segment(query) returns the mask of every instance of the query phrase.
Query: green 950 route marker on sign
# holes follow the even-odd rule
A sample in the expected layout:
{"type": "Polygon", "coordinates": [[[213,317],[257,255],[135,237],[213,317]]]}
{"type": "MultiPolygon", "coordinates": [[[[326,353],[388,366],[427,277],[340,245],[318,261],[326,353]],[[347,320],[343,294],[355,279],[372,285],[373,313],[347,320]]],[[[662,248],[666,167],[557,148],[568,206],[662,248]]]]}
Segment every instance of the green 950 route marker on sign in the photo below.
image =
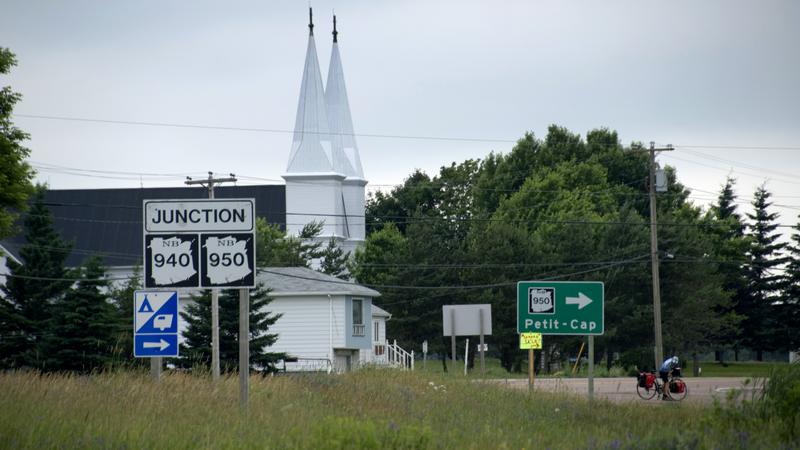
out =
{"type": "Polygon", "coordinates": [[[586,281],[582,282],[538,281],[519,281],[517,287],[517,323],[518,333],[532,332],[547,335],[602,335],[604,331],[604,282],[586,281]]]}

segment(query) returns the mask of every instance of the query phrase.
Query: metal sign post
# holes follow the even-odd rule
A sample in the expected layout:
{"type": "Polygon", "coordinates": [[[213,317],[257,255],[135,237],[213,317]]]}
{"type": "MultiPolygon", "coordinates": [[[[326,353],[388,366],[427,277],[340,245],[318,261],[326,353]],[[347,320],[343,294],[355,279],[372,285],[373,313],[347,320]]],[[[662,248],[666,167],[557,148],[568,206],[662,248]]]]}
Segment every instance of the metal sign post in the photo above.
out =
{"type": "Polygon", "coordinates": [[[480,330],[481,331],[479,345],[480,343],[480,355],[481,375],[485,377],[485,366],[484,335],[484,310],[480,308],[479,312],[480,330]]]}
{"type": "Polygon", "coordinates": [[[154,357],[150,359],[151,371],[151,378],[156,382],[160,381],[160,378],[162,370],[162,366],[163,362],[161,357],[154,357]]]}
{"type": "Polygon", "coordinates": [[[248,408],[249,390],[249,333],[249,302],[250,298],[249,293],[249,289],[240,289],[239,294],[239,370],[240,392],[240,405],[242,410],[246,412],[248,408]]]}
{"type": "Polygon", "coordinates": [[[465,377],[467,375],[468,365],[469,342],[469,337],[468,339],[467,337],[465,347],[464,367],[464,373],[465,377]]]}
{"type": "Polygon", "coordinates": [[[588,396],[591,401],[594,395],[593,371],[594,367],[594,336],[589,334],[588,339],[588,359],[589,357],[588,366],[588,396]]]}
{"type": "Polygon", "coordinates": [[[426,369],[426,363],[428,348],[428,343],[426,339],[422,344],[423,356],[423,369],[426,369]]]}
{"type": "Polygon", "coordinates": [[[451,309],[451,322],[452,326],[451,333],[451,340],[452,360],[454,369],[457,360],[456,353],[456,328],[455,313],[455,309],[451,309]]]}

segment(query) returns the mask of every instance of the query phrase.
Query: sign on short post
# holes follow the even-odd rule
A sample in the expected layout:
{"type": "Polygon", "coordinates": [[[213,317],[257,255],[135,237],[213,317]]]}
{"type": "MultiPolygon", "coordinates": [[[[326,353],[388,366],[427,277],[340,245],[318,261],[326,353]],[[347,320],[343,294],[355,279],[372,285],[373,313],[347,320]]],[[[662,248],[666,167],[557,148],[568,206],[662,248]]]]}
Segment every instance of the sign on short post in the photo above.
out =
{"type": "Polygon", "coordinates": [[[542,333],[520,333],[520,349],[526,350],[542,350],[542,333]]]}
{"type": "Polygon", "coordinates": [[[177,291],[135,291],[134,296],[134,357],[175,357],[179,356],[178,334],[179,330],[178,297],[177,291]]]}

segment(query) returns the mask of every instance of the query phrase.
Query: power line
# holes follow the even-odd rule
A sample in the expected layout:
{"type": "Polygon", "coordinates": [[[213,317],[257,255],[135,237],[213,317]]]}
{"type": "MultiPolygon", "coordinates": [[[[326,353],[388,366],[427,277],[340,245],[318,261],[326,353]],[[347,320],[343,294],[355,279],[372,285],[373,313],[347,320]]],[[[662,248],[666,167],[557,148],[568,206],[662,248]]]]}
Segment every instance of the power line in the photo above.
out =
{"type": "Polygon", "coordinates": [[[730,145],[699,145],[677,144],[673,147],[686,149],[689,148],[712,149],[722,149],[745,150],[800,150],[800,146],[772,146],[760,145],[752,146],[730,145]]]}
{"type": "MultiPolygon", "coordinates": [[[[27,114],[13,113],[14,117],[45,120],[111,124],[122,125],[179,128],[250,132],[294,134],[295,130],[272,128],[224,126],[165,122],[121,120],[117,120],[55,115],[27,114]]],[[[484,138],[478,138],[443,136],[406,135],[396,134],[361,133],[338,133],[338,135],[359,137],[386,138],[399,139],[471,142],[506,143],[515,143],[522,139],[484,138]]],[[[755,145],[751,146],[733,145],[716,145],[676,144],[676,148],[755,150],[800,150],[800,146],[789,145],[781,146],[755,145]]],[[[337,135],[333,133],[323,133],[312,131],[303,131],[300,133],[337,135]]]]}
{"type": "MultiPolygon", "coordinates": [[[[295,130],[249,127],[240,127],[158,122],[100,119],[93,118],[24,114],[14,113],[15,117],[36,119],[108,124],[161,127],[194,129],[270,133],[295,134],[295,130]]],[[[339,135],[346,136],[395,139],[470,142],[505,143],[514,143],[518,140],[483,138],[449,137],[437,136],[426,136],[360,133],[336,133],[309,131],[304,130],[299,133],[308,134],[339,135]]]]}

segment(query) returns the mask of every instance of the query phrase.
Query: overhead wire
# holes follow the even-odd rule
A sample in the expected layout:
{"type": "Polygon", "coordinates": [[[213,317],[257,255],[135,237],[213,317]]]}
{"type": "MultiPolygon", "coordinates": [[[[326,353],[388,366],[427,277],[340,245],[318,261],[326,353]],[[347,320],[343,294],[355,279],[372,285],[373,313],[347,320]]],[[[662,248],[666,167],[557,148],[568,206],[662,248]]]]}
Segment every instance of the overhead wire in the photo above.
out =
{"type": "MultiPolygon", "coordinates": [[[[299,131],[287,129],[273,128],[251,127],[210,125],[168,122],[123,120],[103,119],[97,118],[57,115],[13,113],[13,117],[46,120],[140,126],[197,129],[270,133],[293,134],[299,131]]],[[[437,136],[367,133],[339,133],[321,132],[310,130],[304,130],[298,132],[305,134],[318,134],[378,138],[425,140],[465,142],[510,143],[517,143],[521,138],[516,139],[500,138],[483,138],[448,136],[437,136]]],[[[740,145],[688,144],[675,144],[675,148],[759,150],[800,150],[800,146],[788,145],[752,145],[748,146],[740,145]]]]}

